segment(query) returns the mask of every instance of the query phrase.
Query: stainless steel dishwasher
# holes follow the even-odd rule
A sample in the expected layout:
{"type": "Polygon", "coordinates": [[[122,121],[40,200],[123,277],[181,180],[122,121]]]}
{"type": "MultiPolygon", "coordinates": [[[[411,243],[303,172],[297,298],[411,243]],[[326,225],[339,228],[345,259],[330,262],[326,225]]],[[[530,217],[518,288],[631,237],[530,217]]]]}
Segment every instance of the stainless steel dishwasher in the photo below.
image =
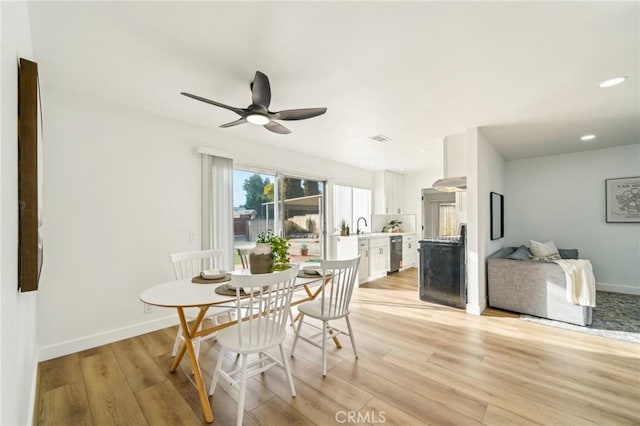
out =
{"type": "Polygon", "coordinates": [[[390,264],[389,273],[396,272],[400,269],[402,258],[402,236],[391,236],[390,239],[390,264]]]}

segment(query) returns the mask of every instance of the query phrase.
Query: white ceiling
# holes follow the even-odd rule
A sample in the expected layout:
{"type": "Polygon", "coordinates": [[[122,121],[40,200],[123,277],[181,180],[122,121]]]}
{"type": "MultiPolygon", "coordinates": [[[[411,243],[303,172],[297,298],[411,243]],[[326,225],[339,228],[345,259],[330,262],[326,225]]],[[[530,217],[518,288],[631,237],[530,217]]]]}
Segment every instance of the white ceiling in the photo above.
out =
{"type": "Polygon", "coordinates": [[[478,126],[508,160],[636,143],[640,143],[640,10],[638,2],[474,3],[389,2],[253,2],[102,2],[82,3],[29,3],[33,42],[43,84],[207,127],[222,138],[234,135],[372,170],[385,169],[411,171],[443,163],[433,146],[445,136],[478,126]],[[180,96],[182,90],[233,106],[246,107],[251,103],[249,84],[257,69],[269,75],[272,91],[271,110],[327,106],[327,114],[310,120],[283,122],[293,133],[283,136],[249,124],[226,129],[216,127],[238,118],[233,112],[180,96]],[[607,89],[597,87],[602,80],[622,75],[630,77],[624,84],[607,89]],[[393,140],[385,144],[366,140],[381,133],[393,140]],[[585,133],[597,134],[595,141],[581,142],[578,138],[585,133]]]}

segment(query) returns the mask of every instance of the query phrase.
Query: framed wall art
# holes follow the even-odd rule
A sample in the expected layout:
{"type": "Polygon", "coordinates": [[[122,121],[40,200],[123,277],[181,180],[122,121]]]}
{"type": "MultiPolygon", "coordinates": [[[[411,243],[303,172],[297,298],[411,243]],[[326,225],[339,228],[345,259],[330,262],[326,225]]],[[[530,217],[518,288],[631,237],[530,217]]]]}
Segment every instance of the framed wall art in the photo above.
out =
{"type": "Polygon", "coordinates": [[[640,177],[628,177],[622,178],[605,179],[606,223],[640,223],[640,177]]]}
{"type": "Polygon", "coordinates": [[[41,207],[42,205],[42,171],[41,150],[38,134],[38,64],[20,57],[18,68],[18,195],[19,215],[18,238],[18,285],[21,292],[37,290],[43,261],[41,207]]]}
{"type": "Polygon", "coordinates": [[[490,192],[490,236],[491,240],[496,240],[504,237],[504,195],[494,192],[490,192]]]}

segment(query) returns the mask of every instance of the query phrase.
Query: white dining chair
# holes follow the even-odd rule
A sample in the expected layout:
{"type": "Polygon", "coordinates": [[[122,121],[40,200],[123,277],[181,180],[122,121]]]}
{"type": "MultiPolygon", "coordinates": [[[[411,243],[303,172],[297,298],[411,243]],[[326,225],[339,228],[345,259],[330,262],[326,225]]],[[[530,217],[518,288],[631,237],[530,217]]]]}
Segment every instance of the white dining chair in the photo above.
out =
{"type": "MultiPolygon", "coordinates": [[[[211,250],[195,251],[171,254],[170,259],[174,272],[175,280],[192,278],[200,275],[202,271],[213,269],[217,267],[222,256],[222,250],[218,249],[211,250]]],[[[234,307],[210,307],[207,312],[206,317],[211,319],[216,326],[218,323],[217,316],[225,314],[229,316],[234,307]]],[[[182,341],[184,340],[182,327],[179,326],[172,352],[172,356],[175,357],[182,341]]],[[[188,321],[194,320],[199,312],[199,308],[185,308],[184,311],[188,321]]],[[[199,356],[200,343],[202,339],[215,338],[217,333],[213,333],[196,339],[195,348],[196,356],[199,356]]],[[[203,325],[202,323],[199,328],[202,329],[203,325]]]]}
{"type": "Polygon", "coordinates": [[[249,254],[250,256],[251,249],[245,248],[237,248],[237,252],[239,257],[241,261],[242,269],[249,269],[250,267],[249,258],[250,260],[249,254]]]}
{"type": "MultiPolygon", "coordinates": [[[[349,317],[350,311],[349,307],[356,279],[360,257],[347,260],[322,260],[321,265],[322,273],[328,281],[322,288],[322,292],[315,300],[297,305],[300,316],[291,351],[292,358],[299,338],[311,344],[322,349],[322,362],[323,376],[327,375],[327,340],[334,339],[340,335],[349,335],[355,357],[358,357],[351,324],[349,317]],[[320,331],[308,337],[301,336],[301,330],[306,316],[323,322],[320,331]],[[329,321],[345,318],[348,331],[348,333],[329,324],[329,321]]],[[[306,323],[310,326],[319,328],[313,324],[306,323]]]]}
{"type": "Polygon", "coordinates": [[[274,366],[282,367],[286,374],[292,396],[296,395],[295,388],[288,360],[282,344],[286,336],[292,294],[297,274],[297,266],[293,266],[288,270],[264,274],[244,274],[232,275],[231,286],[236,289],[237,318],[245,317],[239,323],[219,331],[217,339],[222,348],[219,354],[208,395],[213,395],[220,376],[238,391],[237,425],[242,425],[247,380],[254,376],[263,372],[274,366]],[[240,355],[240,366],[228,371],[222,369],[227,350],[240,355]],[[266,351],[277,346],[278,346],[281,360],[266,351]],[[248,361],[249,354],[258,354],[257,358],[248,361]]]}

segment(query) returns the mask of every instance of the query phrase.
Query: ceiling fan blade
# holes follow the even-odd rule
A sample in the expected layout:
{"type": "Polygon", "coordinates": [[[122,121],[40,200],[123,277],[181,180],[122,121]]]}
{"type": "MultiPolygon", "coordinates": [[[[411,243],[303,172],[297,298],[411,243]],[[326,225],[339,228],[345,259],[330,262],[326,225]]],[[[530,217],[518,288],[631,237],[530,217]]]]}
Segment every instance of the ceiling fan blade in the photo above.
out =
{"type": "Polygon", "coordinates": [[[264,125],[265,128],[275,133],[284,134],[289,134],[292,132],[291,131],[282,125],[276,122],[272,121],[264,125]]]}
{"type": "Polygon", "coordinates": [[[306,119],[318,116],[324,114],[327,110],[327,108],[308,108],[304,109],[294,109],[281,111],[274,113],[273,119],[288,120],[297,120],[306,119]]]}
{"type": "Polygon", "coordinates": [[[263,107],[264,109],[268,109],[270,102],[271,97],[271,93],[269,81],[267,76],[259,71],[256,72],[252,85],[252,100],[253,104],[263,107]]]}
{"type": "Polygon", "coordinates": [[[227,109],[232,111],[243,117],[245,116],[243,109],[230,106],[205,98],[199,96],[184,92],[181,92],[182,95],[210,104],[227,109]]]}
{"type": "Polygon", "coordinates": [[[246,119],[243,117],[239,119],[238,120],[221,125],[218,127],[225,128],[232,127],[237,125],[247,123],[246,119]]]}

